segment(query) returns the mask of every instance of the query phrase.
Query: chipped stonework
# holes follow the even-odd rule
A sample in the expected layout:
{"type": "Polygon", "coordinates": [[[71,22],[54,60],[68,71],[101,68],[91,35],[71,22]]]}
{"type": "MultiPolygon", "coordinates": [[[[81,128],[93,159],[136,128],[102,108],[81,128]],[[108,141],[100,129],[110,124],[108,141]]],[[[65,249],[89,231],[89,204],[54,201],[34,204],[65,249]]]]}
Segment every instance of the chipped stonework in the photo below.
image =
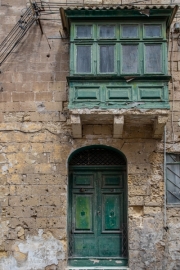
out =
{"type": "Polygon", "coordinates": [[[64,250],[63,243],[55,238],[53,236],[50,232],[43,234],[43,230],[39,230],[38,236],[28,236],[25,241],[18,241],[13,244],[12,249],[12,254],[10,257],[6,258],[0,260],[0,269],[5,270],[32,270],[43,269],[49,265],[58,265],[58,260],[64,260],[65,256],[65,252],[64,250]]]}

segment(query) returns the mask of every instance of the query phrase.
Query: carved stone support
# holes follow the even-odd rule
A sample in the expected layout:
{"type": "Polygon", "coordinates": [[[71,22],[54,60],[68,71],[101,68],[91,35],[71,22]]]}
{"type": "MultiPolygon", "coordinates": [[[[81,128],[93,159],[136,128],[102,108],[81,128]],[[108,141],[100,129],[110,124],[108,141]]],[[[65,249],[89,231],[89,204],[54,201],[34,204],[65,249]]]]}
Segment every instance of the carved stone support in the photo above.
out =
{"type": "Polygon", "coordinates": [[[115,138],[122,138],[124,123],[124,116],[119,116],[115,115],[114,117],[114,121],[113,136],[115,138]]]}
{"type": "Polygon", "coordinates": [[[164,131],[164,126],[166,125],[168,118],[167,116],[158,116],[154,122],[154,127],[153,138],[157,139],[161,139],[164,131]]]}
{"type": "Polygon", "coordinates": [[[72,126],[73,138],[82,138],[82,127],[80,115],[71,115],[71,122],[72,126]]]}

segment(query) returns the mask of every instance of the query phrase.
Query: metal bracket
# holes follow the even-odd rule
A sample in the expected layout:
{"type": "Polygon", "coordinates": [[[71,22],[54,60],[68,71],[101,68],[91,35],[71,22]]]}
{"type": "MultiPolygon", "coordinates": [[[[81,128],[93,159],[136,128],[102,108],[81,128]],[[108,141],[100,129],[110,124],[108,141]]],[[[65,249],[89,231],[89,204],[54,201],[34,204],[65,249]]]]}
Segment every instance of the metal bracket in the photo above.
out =
{"type": "Polygon", "coordinates": [[[44,34],[41,22],[39,18],[40,17],[38,8],[36,3],[34,2],[33,4],[31,0],[29,0],[31,7],[33,13],[35,18],[36,18],[36,20],[39,25],[41,32],[42,36],[44,34]]]}

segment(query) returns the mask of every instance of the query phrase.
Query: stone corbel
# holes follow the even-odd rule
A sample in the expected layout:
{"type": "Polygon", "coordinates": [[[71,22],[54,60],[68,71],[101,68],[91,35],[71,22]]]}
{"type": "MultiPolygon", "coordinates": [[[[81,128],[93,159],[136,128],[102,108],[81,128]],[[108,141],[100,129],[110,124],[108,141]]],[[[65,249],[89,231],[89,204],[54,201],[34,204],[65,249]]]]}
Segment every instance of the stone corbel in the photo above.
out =
{"type": "Polygon", "coordinates": [[[154,127],[153,138],[160,139],[161,139],[164,131],[164,126],[166,125],[168,118],[167,116],[158,116],[154,123],[154,127]]]}
{"type": "Polygon", "coordinates": [[[119,116],[115,115],[114,118],[114,122],[113,133],[113,137],[116,138],[122,138],[124,123],[124,116],[119,116]]]}
{"type": "Polygon", "coordinates": [[[82,127],[80,115],[71,115],[71,120],[72,128],[73,138],[82,138],[82,127]]]}

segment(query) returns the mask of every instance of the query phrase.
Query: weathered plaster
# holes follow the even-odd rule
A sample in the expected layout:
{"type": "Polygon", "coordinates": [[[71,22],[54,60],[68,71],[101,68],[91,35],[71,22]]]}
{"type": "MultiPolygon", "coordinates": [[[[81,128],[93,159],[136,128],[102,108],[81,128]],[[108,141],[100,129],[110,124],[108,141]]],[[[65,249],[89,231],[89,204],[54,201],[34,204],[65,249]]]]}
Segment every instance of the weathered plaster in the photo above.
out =
{"type": "Polygon", "coordinates": [[[12,246],[12,252],[11,256],[0,259],[0,270],[32,270],[43,269],[47,266],[52,265],[58,265],[58,262],[65,259],[65,249],[63,241],[58,240],[49,232],[43,234],[43,230],[39,230],[38,236],[28,236],[25,241],[16,241],[12,246]]]}

